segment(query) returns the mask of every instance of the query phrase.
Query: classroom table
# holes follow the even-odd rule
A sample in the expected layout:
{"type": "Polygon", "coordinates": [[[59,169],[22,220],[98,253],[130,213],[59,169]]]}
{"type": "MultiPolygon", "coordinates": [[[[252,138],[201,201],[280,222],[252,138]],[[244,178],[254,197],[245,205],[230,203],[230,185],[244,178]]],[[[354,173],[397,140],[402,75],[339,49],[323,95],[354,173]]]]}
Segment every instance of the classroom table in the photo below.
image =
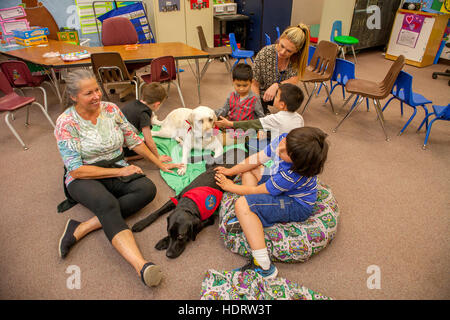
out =
{"type": "Polygon", "coordinates": [[[59,83],[55,70],[67,68],[86,67],[92,66],[90,58],[76,61],[63,61],[60,57],[44,58],[42,55],[48,52],[59,52],[60,54],[76,52],[86,50],[90,53],[109,52],[119,52],[125,63],[147,62],[149,63],[155,58],[163,56],[174,56],[176,63],[177,74],[178,72],[178,61],[195,59],[195,70],[191,69],[197,82],[199,103],[201,103],[200,88],[200,81],[199,58],[208,58],[208,53],[179,42],[138,44],[136,50],[127,50],[131,46],[122,45],[95,47],[89,47],[76,45],[49,39],[48,45],[43,46],[21,47],[18,49],[7,48],[0,46],[0,53],[10,57],[16,58],[42,66],[47,70],[56,90],[60,103],[62,102],[59,83]]]}

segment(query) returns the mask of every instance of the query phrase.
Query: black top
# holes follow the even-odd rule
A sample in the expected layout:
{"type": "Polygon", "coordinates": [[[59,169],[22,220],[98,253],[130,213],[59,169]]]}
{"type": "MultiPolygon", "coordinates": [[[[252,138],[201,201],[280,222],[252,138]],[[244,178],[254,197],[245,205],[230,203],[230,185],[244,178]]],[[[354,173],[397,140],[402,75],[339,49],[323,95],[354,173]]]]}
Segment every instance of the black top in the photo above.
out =
{"type": "Polygon", "coordinates": [[[142,128],[148,126],[152,129],[151,121],[152,111],[149,107],[138,100],[134,100],[121,108],[122,112],[130,123],[139,131],[137,132],[142,132],[142,128]]]}

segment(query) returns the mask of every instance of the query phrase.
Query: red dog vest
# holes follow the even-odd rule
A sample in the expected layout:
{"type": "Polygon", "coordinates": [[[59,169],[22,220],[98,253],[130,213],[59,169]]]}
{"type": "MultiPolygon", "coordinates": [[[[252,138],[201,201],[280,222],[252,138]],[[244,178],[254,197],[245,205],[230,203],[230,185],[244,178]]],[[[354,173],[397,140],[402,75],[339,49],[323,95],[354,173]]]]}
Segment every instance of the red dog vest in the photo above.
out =
{"type": "MultiPolygon", "coordinates": [[[[223,192],[213,188],[209,187],[198,187],[190,190],[185,193],[182,197],[186,197],[194,201],[198,207],[200,212],[200,216],[201,220],[205,220],[211,216],[215,211],[218,207],[222,198],[223,192]]],[[[179,204],[176,198],[171,198],[175,205],[179,204]]]]}

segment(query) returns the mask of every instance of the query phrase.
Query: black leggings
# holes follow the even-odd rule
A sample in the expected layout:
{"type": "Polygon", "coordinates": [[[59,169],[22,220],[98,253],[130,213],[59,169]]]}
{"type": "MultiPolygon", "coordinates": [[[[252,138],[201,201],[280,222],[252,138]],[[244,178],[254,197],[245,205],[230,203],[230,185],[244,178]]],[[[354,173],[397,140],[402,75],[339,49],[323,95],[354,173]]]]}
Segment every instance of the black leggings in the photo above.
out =
{"type": "Polygon", "coordinates": [[[124,219],[135,213],[144,207],[154,199],[156,195],[156,187],[151,180],[146,177],[141,177],[130,182],[125,183],[117,178],[110,178],[94,180],[92,179],[77,179],[68,184],[67,190],[72,198],[86,207],[90,210],[97,216],[108,239],[111,241],[115,235],[121,231],[129,228],[124,219]]]}

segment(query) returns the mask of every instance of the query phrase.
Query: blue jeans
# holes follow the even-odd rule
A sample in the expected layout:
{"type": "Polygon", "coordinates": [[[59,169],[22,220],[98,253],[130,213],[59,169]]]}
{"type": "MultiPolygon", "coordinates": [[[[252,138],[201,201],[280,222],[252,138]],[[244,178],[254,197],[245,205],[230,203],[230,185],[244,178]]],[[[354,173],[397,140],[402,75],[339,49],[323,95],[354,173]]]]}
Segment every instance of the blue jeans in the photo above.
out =
{"type": "MultiPolygon", "coordinates": [[[[299,222],[306,220],[312,213],[312,207],[305,204],[302,204],[291,197],[283,195],[274,196],[269,194],[252,194],[248,195],[244,195],[251,211],[257,215],[262,223],[263,227],[270,227],[276,223],[299,222]]],[[[258,183],[258,185],[266,182],[271,177],[268,175],[263,175],[261,179],[258,183]]]]}

